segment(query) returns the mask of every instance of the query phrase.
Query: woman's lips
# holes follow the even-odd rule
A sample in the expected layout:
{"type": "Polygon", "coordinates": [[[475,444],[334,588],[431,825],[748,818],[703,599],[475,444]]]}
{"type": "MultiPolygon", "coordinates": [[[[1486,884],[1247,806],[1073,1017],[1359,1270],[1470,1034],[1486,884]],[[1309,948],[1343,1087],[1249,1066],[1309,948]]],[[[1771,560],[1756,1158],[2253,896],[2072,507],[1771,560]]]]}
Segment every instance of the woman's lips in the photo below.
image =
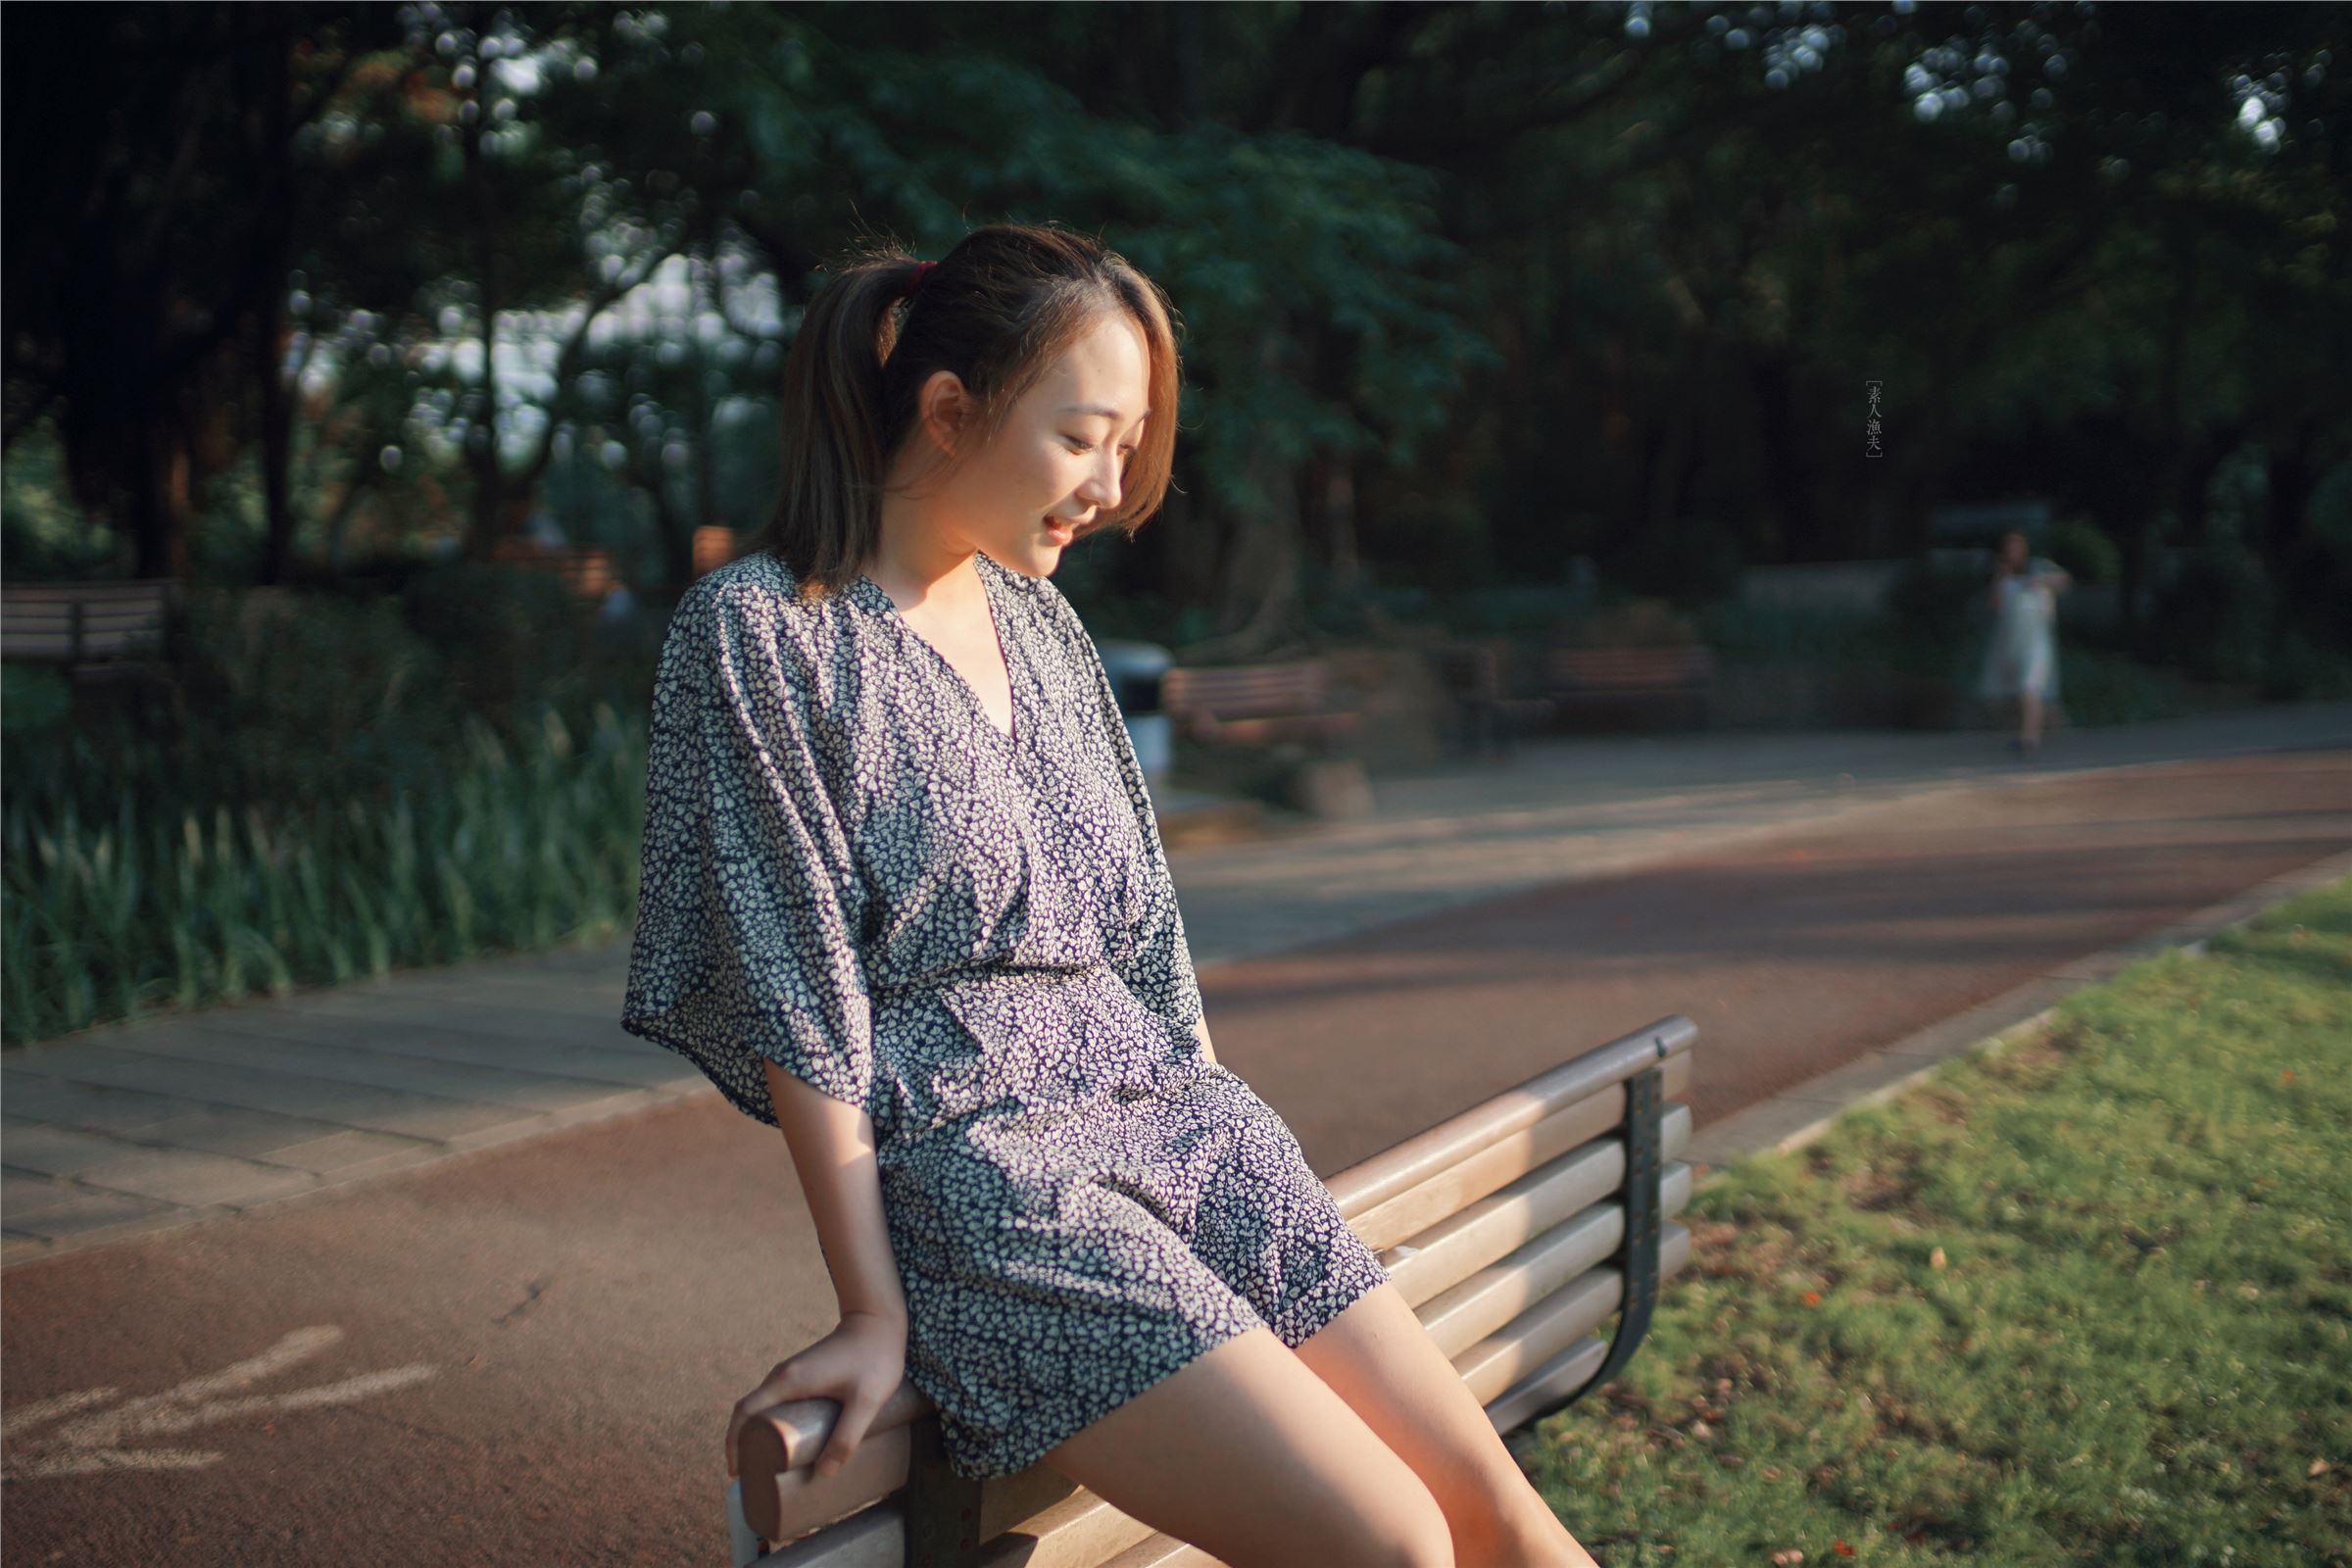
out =
{"type": "Polygon", "coordinates": [[[1076,530],[1075,525],[1064,519],[1050,517],[1043,519],[1046,529],[1058,543],[1066,545],[1074,540],[1076,530]]]}

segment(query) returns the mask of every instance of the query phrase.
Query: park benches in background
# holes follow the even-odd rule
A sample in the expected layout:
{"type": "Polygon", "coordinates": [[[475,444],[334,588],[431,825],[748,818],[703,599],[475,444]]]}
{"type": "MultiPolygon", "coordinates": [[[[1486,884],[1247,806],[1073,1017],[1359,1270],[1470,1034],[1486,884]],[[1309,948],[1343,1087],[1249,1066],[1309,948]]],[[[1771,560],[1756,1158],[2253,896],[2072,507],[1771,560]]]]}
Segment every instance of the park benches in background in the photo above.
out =
{"type": "MultiPolygon", "coordinates": [[[[1546,1416],[1615,1376],[1645,1335],[1660,1282],[1680,1272],[1691,1255],[1689,1230],[1668,1221],[1689,1203],[1693,1172],[1679,1158],[1690,1137],[1690,1087],[1696,1024],[1678,1013],[1579,1055],[1339,1174],[1328,1183],[1350,1227],[1378,1253],[1396,1285],[1505,1434],[1546,1416]],[[1621,1315],[1610,1342],[1594,1334],[1613,1313],[1621,1315]]],[[[739,1437],[739,1475],[726,1492],[736,1568],[1208,1568],[1214,1559],[1121,1513],[1042,1462],[1014,1475],[970,1483],[948,1468],[932,1405],[904,1382],[840,1473],[819,1480],[811,1472],[840,1407],[829,1399],[793,1400],[747,1422],[739,1437]]]]}
{"type": "Polygon", "coordinates": [[[1694,726],[1704,726],[1710,715],[1715,664],[1711,649],[1698,645],[1647,647],[1551,647],[1544,654],[1545,686],[1564,713],[1599,705],[1650,713],[1671,706],[1687,713],[1694,726]]]}
{"type": "Polygon", "coordinates": [[[1290,662],[1219,666],[1172,666],[1161,675],[1161,705],[1181,735],[1212,745],[1259,745],[1281,741],[1298,741],[1318,746],[1352,733],[1361,717],[1356,712],[1332,710],[1328,703],[1328,668],[1320,659],[1290,662]]]}
{"type": "Polygon", "coordinates": [[[1431,658],[1440,685],[1453,705],[1455,750],[1474,755],[1511,755],[1521,732],[1544,725],[1557,710],[1555,700],[1545,696],[1522,697],[1510,695],[1507,689],[1505,649],[1492,642],[1467,642],[1439,647],[1431,658]]]}
{"type": "Polygon", "coordinates": [[[0,589],[0,658],[63,665],[70,677],[83,679],[160,667],[167,618],[181,599],[180,583],[172,578],[13,584],[0,589]]]}

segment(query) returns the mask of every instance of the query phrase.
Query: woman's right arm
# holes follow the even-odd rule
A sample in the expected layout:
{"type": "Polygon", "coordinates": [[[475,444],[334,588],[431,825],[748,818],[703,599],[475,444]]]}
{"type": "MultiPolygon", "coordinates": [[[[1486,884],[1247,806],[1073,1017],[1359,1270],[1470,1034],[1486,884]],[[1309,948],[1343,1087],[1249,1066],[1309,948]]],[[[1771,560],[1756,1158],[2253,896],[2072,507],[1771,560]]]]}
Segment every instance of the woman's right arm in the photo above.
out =
{"type": "Polygon", "coordinates": [[[833,1475],[858,1450],[876,1416],[905,1381],[907,1310],[885,1219],[871,1119],[861,1106],[831,1097],[770,1060],[762,1062],[771,1102],[801,1182],[836,1291],[841,1321],[831,1334],[781,1362],[732,1410],[725,1443],[729,1475],[739,1474],[738,1437],[745,1422],[783,1401],[829,1397],[842,1407],[814,1467],[818,1475],[833,1475]]]}
{"type": "Polygon", "coordinates": [[[771,1100],[808,1204],[844,1318],[858,1312],[904,1324],[907,1311],[885,1220],[871,1121],[864,1109],[826,1095],[770,1061],[763,1063],[771,1100]]]}

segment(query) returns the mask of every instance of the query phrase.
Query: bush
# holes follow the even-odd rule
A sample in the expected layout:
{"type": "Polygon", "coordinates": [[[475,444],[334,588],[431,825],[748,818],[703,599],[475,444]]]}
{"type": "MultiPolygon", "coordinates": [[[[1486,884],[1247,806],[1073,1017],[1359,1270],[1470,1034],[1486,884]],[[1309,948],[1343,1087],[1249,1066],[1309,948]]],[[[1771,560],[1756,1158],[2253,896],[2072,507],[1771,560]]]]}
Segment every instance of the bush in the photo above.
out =
{"type": "Polygon", "coordinates": [[[452,562],[416,575],[403,588],[401,601],[406,623],[441,660],[455,699],[496,724],[506,724],[533,698],[554,695],[576,682],[585,654],[581,606],[553,573],[504,564],[452,562]]]}
{"type": "Polygon", "coordinates": [[[2278,599],[2254,559],[2240,550],[2225,545],[2189,559],[2154,600],[2140,635],[2139,656],[2149,662],[2174,663],[2195,679],[2218,681],[2255,681],[2263,678],[2278,599]]]}
{"type": "Polygon", "coordinates": [[[2263,699],[2275,701],[2335,701],[2352,699],[2352,658],[2323,645],[2296,623],[2282,621],[2269,647],[2259,689],[2263,699]]]}
{"type": "Polygon", "coordinates": [[[435,650],[408,629],[397,602],[382,598],[361,600],[287,589],[241,589],[193,594],[178,657],[175,723],[157,739],[199,800],[244,802],[343,799],[415,782],[433,769],[461,711],[435,650]]]}
{"type": "Polygon", "coordinates": [[[1849,611],[1806,610],[1752,604],[1733,598],[1705,608],[1697,616],[1702,639],[1721,655],[1759,664],[1801,662],[1861,663],[1876,658],[1886,642],[1880,616],[1849,611]]]}
{"type": "Polygon", "coordinates": [[[12,662],[0,666],[0,729],[9,743],[36,740],[62,729],[73,708],[72,689],[65,675],[57,669],[12,662]]]}
{"type": "Polygon", "coordinates": [[[2281,564],[2280,594],[2285,618],[2292,621],[2316,646],[2352,654],[2352,537],[2310,532],[2289,544],[2281,564]]]}
{"type": "Polygon", "coordinates": [[[2055,523],[2045,555],[2081,584],[2116,581],[2121,571],[2121,553],[2115,542],[2093,525],[2081,519],[2067,518],[2055,523]]]}
{"type": "Polygon", "coordinates": [[[1932,558],[1918,557],[1906,563],[1889,581],[1881,604],[1886,630],[1907,666],[1920,672],[1954,671],[1966,666],[1979,622],[1987,619],[1987,575],[1977,568],[1939,565],[1932,558]]]}
{"type": "Polygon", "coordinates": [[[2058,658],[2062,704],[2069,722],[2086,727],[2171,718],[2188,711],[2171,685],[2144,666],[2123,658],[2076,647],[2061,647],[2058,658]]]}
{"type": "Polygon", "coordinates": [[[1691,646],[1700,640],[1694,616],[1678,612],[1663,599],[1638,598],[1577,615],[1560,617],[1556,627],[1562,641],[1573,646],[1595,648],[1644,648],[1691,646]]]}
{"type": "Polygon", "coordinates": [[[1664,599],[1679,608],[1692,608],[1737,595],[1747,564],[1743,545],[1732,529],[1710,518],[1683,518],[1657,529],[1638,533],[1601,558],[1602,574],[1638,596],[1664,599]]]}

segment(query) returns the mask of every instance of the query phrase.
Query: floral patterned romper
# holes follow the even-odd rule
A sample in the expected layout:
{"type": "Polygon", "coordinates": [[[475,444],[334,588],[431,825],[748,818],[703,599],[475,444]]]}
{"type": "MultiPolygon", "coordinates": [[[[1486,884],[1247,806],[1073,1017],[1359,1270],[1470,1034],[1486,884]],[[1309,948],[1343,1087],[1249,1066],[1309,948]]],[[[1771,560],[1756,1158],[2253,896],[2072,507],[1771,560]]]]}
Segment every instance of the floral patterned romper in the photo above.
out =
{"type": "Polygon", "coordinates": [[[1010,735],[989,718],[969,685],[869,577],[804,603],[780,559],[758,550],[694,581],[669,621],[653,699],[640,899],[621,1025],[693,1060],[738,1109],[773,1125],[762,1057],[871,1116],[889,1234],[909,1309],[906,1377],[938,1406],[950,1466],[967,1479],[1011,1473],[1224,1340],[1263,1324],[1295,1348],[1388,1275],[1344,1219],[1287,1125],[1238,1075],[1202,1056],[1192,1027],[1203,1010],[1147,787],[1093,640],[1054,584],[975,557],[1013,687],[1010,735]]]}

